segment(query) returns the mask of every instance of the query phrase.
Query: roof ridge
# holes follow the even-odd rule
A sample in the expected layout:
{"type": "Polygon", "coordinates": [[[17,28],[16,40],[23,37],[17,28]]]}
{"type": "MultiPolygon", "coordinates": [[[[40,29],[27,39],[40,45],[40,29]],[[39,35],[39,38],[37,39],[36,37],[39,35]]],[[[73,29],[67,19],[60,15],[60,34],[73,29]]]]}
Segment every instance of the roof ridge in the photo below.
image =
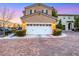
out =
{"type": "Polygon", "coordinates": [[[48,8],[54,9],[54,7],[51,7],[42,3],[35,3],[29,6],[25,7],[25,9],[33,6],[40,5],[44,6],[48,8]]]}

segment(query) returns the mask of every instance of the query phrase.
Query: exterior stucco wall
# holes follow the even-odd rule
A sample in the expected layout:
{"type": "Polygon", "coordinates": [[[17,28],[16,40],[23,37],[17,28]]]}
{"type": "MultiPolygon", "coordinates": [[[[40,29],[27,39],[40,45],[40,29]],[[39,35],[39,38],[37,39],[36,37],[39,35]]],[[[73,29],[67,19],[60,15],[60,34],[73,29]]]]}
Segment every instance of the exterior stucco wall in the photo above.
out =
{"type": "Polygon", "coordinates": [[[74,22],[73,24],[74,20],[74,16],[65,16],[61,15],[63,16],[58,16],[58,20],[62,19],[61,20],[63,25],[65,25],[65,30],[68,31],[68,22],[72,22],[72,30],[74,27],[74,22]]]}
{"type": "Polygon", "coordinates": [[[27,23],[51,23],[56,19],[53,19],[49,17],[42,15],[36,14],[38,15],[29,16],[31,17],[26,18],[27,23]]]}

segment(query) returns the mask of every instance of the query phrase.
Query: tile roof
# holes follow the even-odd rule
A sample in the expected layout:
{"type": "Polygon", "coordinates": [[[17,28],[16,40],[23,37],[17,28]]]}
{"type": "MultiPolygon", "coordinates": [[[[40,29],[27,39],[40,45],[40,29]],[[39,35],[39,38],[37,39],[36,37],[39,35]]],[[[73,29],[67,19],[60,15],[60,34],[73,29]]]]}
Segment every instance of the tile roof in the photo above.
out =
{"type": "Polygon", "coordinates": [[[46,7],[50,9],[54,9],[54,7],[52,7],[45,5],[41,3],[37,3],[33,4],[29,6],[25,7],[25,9],[30,8],[37,5],[40,6],[40,5],[46,7]]]}

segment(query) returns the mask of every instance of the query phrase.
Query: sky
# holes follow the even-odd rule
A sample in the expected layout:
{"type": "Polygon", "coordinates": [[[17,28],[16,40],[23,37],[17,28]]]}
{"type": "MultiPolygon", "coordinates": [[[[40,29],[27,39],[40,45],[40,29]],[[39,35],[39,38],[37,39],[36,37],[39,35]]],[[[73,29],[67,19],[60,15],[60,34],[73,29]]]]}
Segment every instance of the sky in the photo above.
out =
{"type": "MultiPolygon", "coordinates": [[[[44,3],[44,4],[49,6],[52,7],[53,7],[57,10],[58,14],[79,14],[79,4],[77,3],[44,3]]],[[[0,3],[0,8],[4,8],[5,7],[10,9],[15,10],[16,14],[16,19],[20,18],[23,14],[22,11],[25,9],[23,8],[31,5],[34,3],[0,3]]],[[[19,21],[18,20],[18,22],[19,22],[19,21]]]]}

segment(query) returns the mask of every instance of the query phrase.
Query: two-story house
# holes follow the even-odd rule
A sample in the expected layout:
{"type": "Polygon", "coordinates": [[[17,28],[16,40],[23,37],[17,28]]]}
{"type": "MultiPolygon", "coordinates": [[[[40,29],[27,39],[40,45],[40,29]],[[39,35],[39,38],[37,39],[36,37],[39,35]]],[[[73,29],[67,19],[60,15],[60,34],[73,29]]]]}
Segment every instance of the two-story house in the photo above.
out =
{"type": "Polygon", "coordinates": [[[23,12],[24,16],[23,14],[23,17],[21,17],[22,21],[26,21],[27,23],[27,28],[26,26],[27,32],[27,34],[52,34],[52,32],[51,23],[56,20],[56,18],[52,16],[52,11],[55,10],[55,9],[39,3],[35,4],[34,4],[30,6],[26,7],[25,8],[23,12]]]}
{"type": "Polygon", "coordinates": [[[57,20],[60,20],[60,18],[64,27],[64,30],[67,31],[72,31],[73,28],[74,30],[74,25],[75,17],[79,16],[78,14],[58,14],[58,16],[57,20]]]}

